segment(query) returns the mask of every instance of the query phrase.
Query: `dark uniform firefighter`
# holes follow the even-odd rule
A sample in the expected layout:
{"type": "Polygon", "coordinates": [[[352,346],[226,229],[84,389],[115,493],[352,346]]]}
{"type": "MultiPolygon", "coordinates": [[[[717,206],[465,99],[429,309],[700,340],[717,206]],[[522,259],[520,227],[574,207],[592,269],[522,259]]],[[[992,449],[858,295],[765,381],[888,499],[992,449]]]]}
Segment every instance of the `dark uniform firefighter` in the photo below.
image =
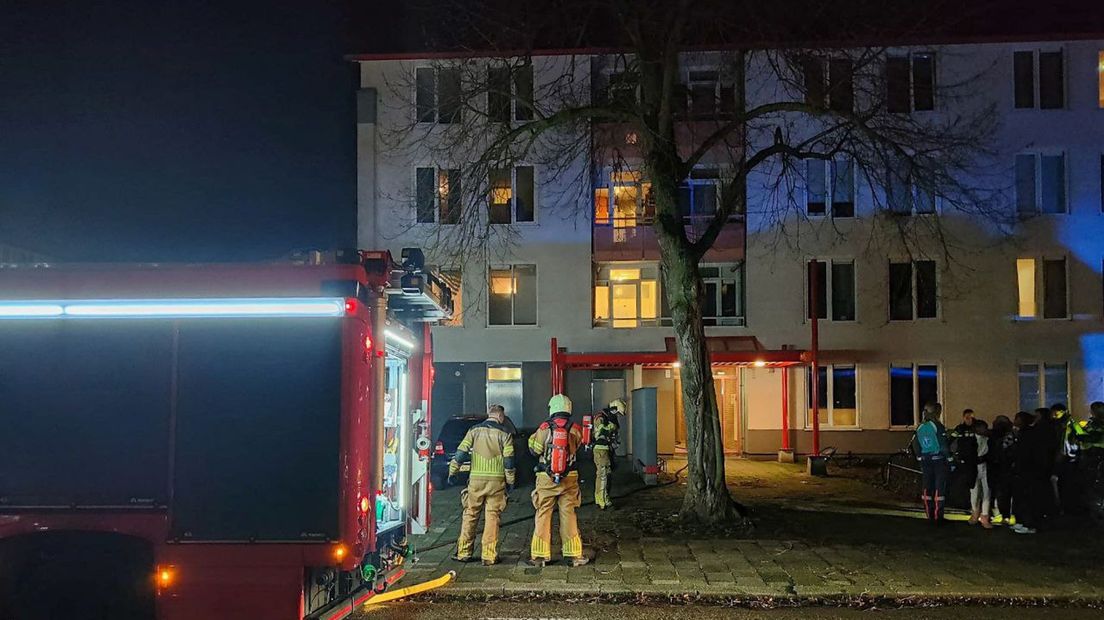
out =
{"type": "Polygon", "coordinates": [[[1077,445],[1079,449],[1078,453],[1081,470],[1092,475],[1104,460],[1104,402],[1097,401],[1090,404],[1090,416],[1088,420],[1071,424],[1071,438],[1077,445]]]}
{"type": "Polygon", "coordinates": [[[576,454],[582,445],[582,434],[579,426],[571,423],[572,402],[564,394],[556,394],[549,400],[549,417],[528,440],[528,450],[540,460],[532,499],[535,510],[535,520],[530,551],[529,565],[542,566],[551,559],[551,530],[553,509],[558,507],[563,558],[574,566],[585,565],[589,560],[584,554],[575,511],[581,504],[581,495],[575,463],[576,454]]]}
{"type": "Polygon", "coordinates": [[[621,399],[615,399],[604,409],[595,416],[593,423],[593,458],[596,469],[595,488],[595,503],[600,509],[613,508],[609,493],[609,481],[612,468],[612,459],[618,444],[620,423],[617,416],[624,415],[626,408],[625,402],[621,399]]]}
{"type": "Polygon", "coordinates": [[[506,508],[508,492],[512,491],[516,481],[515,458],[513,436],[505,425],[505,413],[502,405],[492,405],[488,412],[488,419],[474,426],[466,433],[449,465],[449,482],[454,481],[462,463],[471,461],[470,477],[467,487],[461,494],[461,503],[463,508],[461,528],[454,560],[465,562],[472,561],[474,535],[481,509],[485,512],[481,548],[481,557],[483,565],[491,565],[497,563],[497,546],[501,513],[506,508]]]}

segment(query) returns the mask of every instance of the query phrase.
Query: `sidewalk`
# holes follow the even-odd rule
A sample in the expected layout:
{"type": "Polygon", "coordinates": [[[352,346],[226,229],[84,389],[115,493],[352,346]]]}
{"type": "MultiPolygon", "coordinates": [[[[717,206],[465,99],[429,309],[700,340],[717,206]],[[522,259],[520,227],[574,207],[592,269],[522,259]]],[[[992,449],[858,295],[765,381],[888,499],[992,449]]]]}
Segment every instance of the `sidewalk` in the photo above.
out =
{"type": "MultiPolygon", "coordinates": [[[[984,531],[957,521],[935,530],[897,499],[858,479],[837,477],[821,479],[807,477],[799,466],[735,460],[730,467],[730,487],[737,498],[752,509],[755,531],[700,532],[685,528],[677,517],[684,486],[678,484],[641,490],[642,485],[622,467],[617,472],[613,495],[636,491],[617,502],[616,510],[599,511],[591,504],[578,511],[585,547],[597,557],[590,565],[572,569],[560,562],[540,568],[526,566],[532,520],[502,528],[499,565],[462,564],[449,560],[459,527],[458,489],[435,491],[432,532],[415,540],[420,561],[410,567],[402,583],[411,585],[456,569],[458,579],[437,593],[441,596],[573,595],[577,598],[616,598],[630,595],[654,597],[694,596],[738,599],[744,601],[788,599],[839,601],[852,598],[993,599],[1104,600],[1103,533],[1091,531],[1053,531],[1025,537],[1003,530],[984,531]]],[[[502,522],[532,516],[528,487],[515,491],[502,522]]],[[[583,466],[584,503],[592,499],[591,469],[583,466]]],[[[559,548],[555,526],[553,548],[559,548]]]]}

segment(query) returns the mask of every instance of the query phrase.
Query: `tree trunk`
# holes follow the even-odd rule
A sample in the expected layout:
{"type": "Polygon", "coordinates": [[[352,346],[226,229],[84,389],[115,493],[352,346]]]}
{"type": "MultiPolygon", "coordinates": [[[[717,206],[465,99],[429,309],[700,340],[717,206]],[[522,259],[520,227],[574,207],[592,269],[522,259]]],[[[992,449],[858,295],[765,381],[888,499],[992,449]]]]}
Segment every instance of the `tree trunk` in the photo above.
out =
{"type": "Polygon", "coordinates": [[[742,517],[726,486],[723,440],[702,316],[703,284],[696,260],[686,251],[663,251],[662,266],[665,286],[671,311],[679,359],[684,421],[686,426],[688,470],[688,483],[681,512],[682,517],[710,525],[732,522],[742,517]]]}

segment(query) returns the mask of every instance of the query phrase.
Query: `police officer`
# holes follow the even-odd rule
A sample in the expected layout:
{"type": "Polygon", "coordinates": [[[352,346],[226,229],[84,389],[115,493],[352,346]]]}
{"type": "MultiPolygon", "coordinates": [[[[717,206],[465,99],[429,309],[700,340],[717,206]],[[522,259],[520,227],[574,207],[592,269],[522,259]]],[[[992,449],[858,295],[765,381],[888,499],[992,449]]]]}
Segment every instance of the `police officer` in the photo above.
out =
{"type": "Polygon", "coordinates": [[[1086,420],[1071,425],[1072,437],[1079,449],[1079,461],[1082,471],[1094,471],[1104,459],[1104,402],[1096,401],[1090,405],[1090,418],[1086,420]]]}
{"type": "Polygon", "coordinates": [[[497,564],[497,546],[501,514],[506,506],[508,493],[512,491],[516,481],[515,454],[512,434],[505,424],[505,414],[503,406],[495,404],[489,408],[487,420],[473,426],[465,435],[449,465],[449,483],[454,483],[461,464],[471,460],[471,468],[467,488],[460,494],[463,508],[461,528],[453,560],[464,562],[472,561],[474,535],[481,509],[485,512],[481,549],[481,557],[483,565],[497,564]]]}
{"type": "Polygon", "coordinates": [[[528,563],[533,566],[542,566],[551,559],[551,525],[553,509],[558,507],[563,557],[573,566],[582,566],[590,561],[584,554],[575,511],[581,504],[581,495],[574,461],[577,453],[582,444],[582,434],[580,428],[570,422],[572,404],[569,398],[562,394],[555,394],[549,401],[549,417],[528,440],[528,447],[531,453],[539,459],[535,487],[532,496],[535,513],[535,520],[528,563]],[[557,472],[553,462],[554,442],[554,431],[558,428],[566,431],[566,442],[558,448],[567,452],[558,456],[566,457],[564,472],[557,472]]]}
{"type": "Polygon", "coordinates": [[[618,445],[620,424],[617,418],[625,413],[626,407],[625,402],[619,398],[609,403],[607,407],[596,415],[594,421],[593,458],[596,469],[595,488],[595,504],[602,510],[613,507],[609,494],[609,480],[612,469],[612,459],[618,445]]]}

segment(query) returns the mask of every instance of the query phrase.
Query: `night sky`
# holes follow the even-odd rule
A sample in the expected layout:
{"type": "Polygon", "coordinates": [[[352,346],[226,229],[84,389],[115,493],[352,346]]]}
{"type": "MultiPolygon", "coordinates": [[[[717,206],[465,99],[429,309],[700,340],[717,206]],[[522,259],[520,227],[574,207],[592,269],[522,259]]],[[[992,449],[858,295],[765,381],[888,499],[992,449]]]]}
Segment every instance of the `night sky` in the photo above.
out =
{"type": "Polygon", "coordinates": [[[265,259],[306,247],[349,247],[355,244],[355,68],[342,57],[348,48],[344,4],[337,0],[102,0],[98,1],[6,0],[0,3],[0,241],[68,261],[201,261],[265,259]]]}

